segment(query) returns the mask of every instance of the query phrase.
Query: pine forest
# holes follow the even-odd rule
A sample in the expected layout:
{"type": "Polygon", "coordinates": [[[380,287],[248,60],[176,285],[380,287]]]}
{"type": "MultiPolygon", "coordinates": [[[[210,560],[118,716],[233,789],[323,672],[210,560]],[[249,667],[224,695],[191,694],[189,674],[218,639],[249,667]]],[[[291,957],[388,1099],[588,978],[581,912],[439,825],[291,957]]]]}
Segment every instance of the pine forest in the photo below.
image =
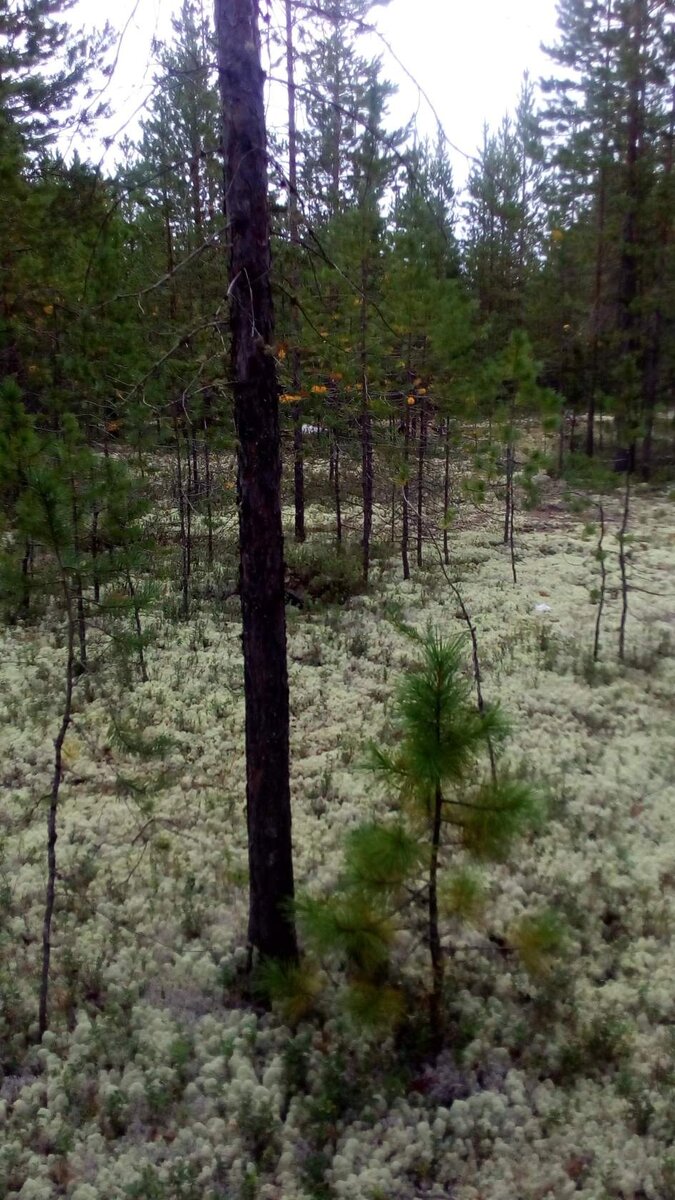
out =
{"type": "MultiPolygon", "coordinates": [[[[121,65],[144,0],[83,25],[81,0],[0,0],[0,1200],[675,1200],[675,5],[673,0],[557,0],[555,35],[475,147],[460,151],[436,111],[444,79],[415,79],[377,24],[396,5],[415,24],[413,0],[175,0],[152,44],[148,99],[130,118],[115,109],[121,65]],[[418,88],[418,113],[399,120],[402,80],[418,88]]],[[[439,25],[422,36],[453,39],[454,5],[438,0],[439,25]]],[[[480,45],[459,48],[480,70],[480,45]]]]}

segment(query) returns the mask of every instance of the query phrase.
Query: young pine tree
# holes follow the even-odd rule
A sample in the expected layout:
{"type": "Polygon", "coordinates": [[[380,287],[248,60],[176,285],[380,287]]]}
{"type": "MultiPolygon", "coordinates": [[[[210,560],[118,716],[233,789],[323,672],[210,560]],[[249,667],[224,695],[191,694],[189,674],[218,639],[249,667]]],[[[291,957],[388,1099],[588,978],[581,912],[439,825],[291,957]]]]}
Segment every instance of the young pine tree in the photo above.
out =
{"type": "Polygon", "coordinates": [[[391,986],[390,953],[397,929],[416,911],[422,910],[431,974],[428,1007],[432,1048],[441,1048],[444,1030],[443,994],[447,953],[442,946],[441,911],[470,918],[479,901],[481,887],[469,868],[474,863],[503,857],[513,839],[530,821],[535,810],[531,788],[514,778],[493,779],[480,765],[489,741],[505,737],[508,725],[496,707],[479,712],[471,699],[471,682],[463,673],[463,644],[461,639],[449,641],[430,628],[424,636],[414,635],[420,650],[419,664],[402,680],[397,703],[397,738],[394,751],[372,747],[370,764],[396,795],[391,818],[361,826],[348,839],[343,882],[330,901],[304,901],[299,909],[308,938],[322,954],[337,952],[345,966],[349,984],[348,1001],[353,1012],[370,1020],[400,1015],[400,995],[391,986]],[[449,872],[443,870],[447,858],[456,860],[449,872]]]}

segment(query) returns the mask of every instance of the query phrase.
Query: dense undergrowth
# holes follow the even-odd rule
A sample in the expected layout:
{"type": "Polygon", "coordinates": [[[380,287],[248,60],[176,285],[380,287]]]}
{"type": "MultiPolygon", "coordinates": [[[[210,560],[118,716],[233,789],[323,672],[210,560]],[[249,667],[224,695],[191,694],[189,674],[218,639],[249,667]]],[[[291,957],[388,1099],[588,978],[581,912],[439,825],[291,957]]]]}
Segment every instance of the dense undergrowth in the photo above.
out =
{"type": "MultiPolygon", "coordinates": [[[[467,509],[451,534],[451,569],[477,630],[485,694],[511,715],[513,731],[504,763],[537,781],[548,815],[519,845],[509,864],[484,867],[484,904],[472,923],[444,921],[446,1048],[430,1057],[415,1010],[428,968],[424,942],[413,925],[397,940],[398,966],[410,994],[409,1018],[392,1034],[355,1025],[338,1007],[339,981],[328,976],[313,1008],[291,1025],[250,997],[246,975],[246,853],[243,784],[243,689],[237,602],[218,572],[195,593],[191,621],[180,621],[168,587],[147,614],[147,683],[126,660],[106,653],[92,672],[90,699],[77,687],[60,803],[51,1030],[35,1045],[37,980],[44,890],[44,808],[62,692],[64,645],[58,611],[47,604],[38,622],[3,629],[0,659],[0,781],[5,799],[0,819],[0,1195],[30,1199],[254,1200],[409,1200],[423,1196],[464,1200],[630,1200],[675,1198],[675,1010],[672,930],[675,880],[675,663],[673,506],[666,493],[638,493],[633,502],[630,600],[624,664],[617,661],[621,597],[616,551],[622,497],[608,499],[607,599],[599,659],[592,656],[597,600],[596,535],[562,504],[558,486],[549,483],[534,510],[518,520],[516,585],[498,523],[467,509]]],[[[401,621],[421,630],[431,624],[449,638],[464,631],[462,612],[429,548],[424,569],[404,584],[392,546],[380,545],[369,591],[359,590],[358,561],[346,554],[336,567],[329,513],[313,504],[308,545],[289,554],[289,637],[296,872],[301,888],[317,898],[335,889],[348,831],[387,812],[388,797],[363,767],[368,739],[387,740],[396,684],[412,657],[401,621]]]]}

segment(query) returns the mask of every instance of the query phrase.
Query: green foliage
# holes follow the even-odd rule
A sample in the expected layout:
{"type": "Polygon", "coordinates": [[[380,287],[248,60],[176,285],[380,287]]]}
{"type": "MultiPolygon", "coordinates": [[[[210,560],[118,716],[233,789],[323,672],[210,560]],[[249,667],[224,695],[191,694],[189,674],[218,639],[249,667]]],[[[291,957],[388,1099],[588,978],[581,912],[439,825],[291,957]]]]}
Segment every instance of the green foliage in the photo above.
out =
{"type": "Polygon", "coordinates": [[[285,1023],[293,1027],[313,1013],[322,990],[322,980],[314,967],[306,962],[298,965],[282,963],[276,960],[269,960],[259,964],[256,981],[258,988],[262,994],[271,1000],[278,1009],[285,1023]]]}
{"type": "Polygon", "coordinates": [[[109,733],[109,741],[126,753],[143,760],[165,756],[174,747],[174,741],[169,735],[161,734],[154,736],[145,736],[143,723],[134,726],[120,718],[113,716],[111,722],[109,733]]]}
{"type": "Polygon", "coordinates": [[[440,885],[440,902],[442,914],[472,925],[479,923],[483,915],[486,899],[484,886],[476,871],[469,868],[454,869],[442,879],[440,885]]]}
{"type": "MultiPolygon", "coordinates": [[[[490,743],[506,736],[507,724],[499,710],[488,708],[479,713],[471,699],[471,682],[463,673],[463,642],[446,640],[434,629],[414,635],[420,659],[401,682],[396,707],[397,728],[393,751],[371,746],[369,764],[374,773],[396,788],[399,814],[395,821],[371,822],[354,830],[346,840],[344,870],[338,887],[329,899],[303,898],[297,904],[298,918],[308,943],[321,958],[337,960],[347,976],[346,1010],[363,1025],[398,1025],[406,1013],[405,994],[392,980],[392,960],[398,928],[406,926],[418,908],[426,912],[428,942],[432,961],[436,1019],[441,998],[439,990],[439,917],[475,922],[480,919],[484,898],[480,881],[470,866],[471,861],[502,860],[516,837],[533,824],[538,810],[531,786],[521,779],[491,774],[480,780],[480,757],[490,743]],[[461,860],[438,882],[439,859],[451,849],[461,860]]],[[[543,927],[539,932],[542,954],[554,952],[543,927]]]]}
{"type": "Polygon", "coordinates": [[[343,890],[328,900],[305,897],[297,901],[296,910],[300,926],[318,955],[335,955],[348,970],[369,977],[386,966],[394,930],[389,916],[376,908],[360,886],[357,891],[343,890]]]}
{"type": "Polygon", "coordinates": [[[566,940],[566,930],[559,914],[553,910],[546,910],[540,913],[525,916],[511,932],[510,939],[528,973],[535,978],[544,978],[550,973],[564,949],[566,940]]]}
{"type": "Polygon", "coordinates": [[[396,750],[392,753],[371,746],[370,764],[373,770],[399,786],[403,800],[426,811],[436,788],[447,783],[460,785],[474,769],[478,752],[485,748],[490,738],[497,739],[506,737],[507,725],[502,715],[496,708],[487,708],[480,714],[470,700],[471,682],[462,672],[464,641],[461,637],[449,642],[431,628],[424,636],[414,635],[422,653],[419,664],[404,679],[399,690],[397,709],[399,732],[396,750]]]}
{"type": "Polygon", "coordinates": [[[317,604],[343,604],[352,596],[360,593],[363,589],[361,560],[356,550],[348,549],[338,550],[324,543],[308,542],[300,545],[294,544],[287,546],[287,570],[289,590],[304,600],[308,600],[317,604]]]}
{"type": "Polygon", "coordinates": [[[356,891],[362,888],[369,892],[379,892],[396,896],[419,863],[422,851],[418,840],[408,832],[403,824],[385,825],[375,823],[362,826],[352,832],[347,839],[346,852],[346,867],[348,884],[356,891]]]}
{"type": "Polygon", "coordinates": [[[501,861],[506,857],[515,838],[536,822],[540,811],[538,802],[530,784],[525,780],[503,776],[496,780],[489,779],[471,793],[470,801],[449,801],[454,810],[449,818],[460,832],[462,846],[475,859],[481,861],[501,861]]]}

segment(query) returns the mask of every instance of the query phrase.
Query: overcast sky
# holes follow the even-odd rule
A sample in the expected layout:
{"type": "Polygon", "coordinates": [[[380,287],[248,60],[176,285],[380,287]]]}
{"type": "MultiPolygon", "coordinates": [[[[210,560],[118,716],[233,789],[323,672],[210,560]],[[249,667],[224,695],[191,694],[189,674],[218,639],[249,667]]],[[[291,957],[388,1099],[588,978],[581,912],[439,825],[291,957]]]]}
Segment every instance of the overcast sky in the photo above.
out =
{"type": "MultiPolygon", "coordinates": [[[[524,71],[528,69],[535,80],[549,69],[539,43],[554,40],[556,0],[391,0],[389,7],[373,9],[373,19],[404,68],[422,84],[441,120],[448,138],[467,154],[473,154],[481,140],[484,120],[494,127],[506,111],[515,105],[524,71]]],[[[108,93],[116,114],[105,131],[113,137],[123,128],[132,134],[136,133],[135,113],[148,97],[152,76],[150,46],[153,36],[165,37],[170,27],[170,14],[178,8],[181,0],[119,0],[115,7],[106,5],[108,19],[120,30],[127,24],[113,83],[108,93]]],[[[435,119],[395,60],[380,46],[384,59],[384,74],[401,89],[390,107],[394,124],[403,124],[418,107],[421,127],[432,134],[435,119]]],[[[90,25],[101,21],[101,0],[79,0],[79,18],[90,25]]],[[[464,182],[467,162],[456,154],[452,157],[458,184],[464,182]]],[[[90,156],[99,157],[94,148],[90,156]]]]}

